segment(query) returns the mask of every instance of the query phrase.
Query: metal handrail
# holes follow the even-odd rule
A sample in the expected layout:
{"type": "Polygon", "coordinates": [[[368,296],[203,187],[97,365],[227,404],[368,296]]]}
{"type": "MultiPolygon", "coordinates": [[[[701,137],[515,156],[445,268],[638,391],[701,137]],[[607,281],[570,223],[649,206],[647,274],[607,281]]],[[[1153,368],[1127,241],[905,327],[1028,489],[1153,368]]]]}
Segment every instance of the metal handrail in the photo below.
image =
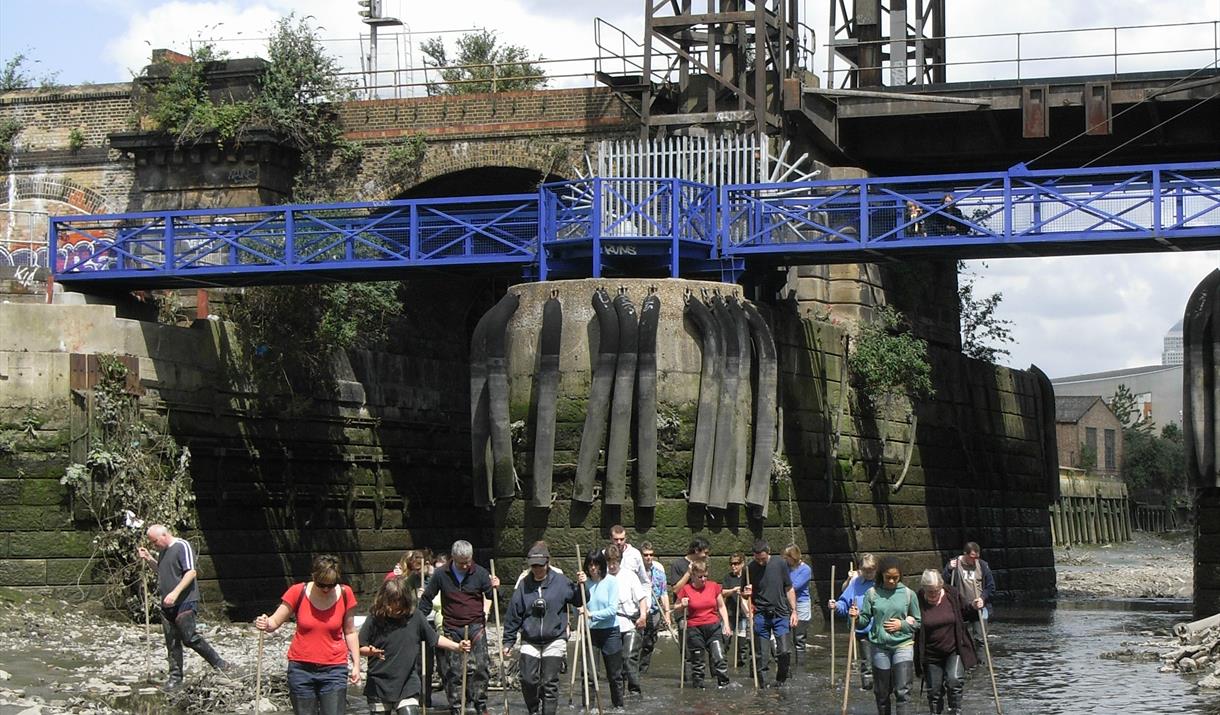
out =
{"type": "MultiPolygon", "coordinates": [[[[1113,58],[1112,72],[1119,75],[1119,61],[1124,58],[1211,52],[1213,59],[1212,66],[1220,66],[1220,20],[1189,22],[1047,30],[1029,32],[980,33],[963,35],[923,36],[919,38],[907,38],[942,42],[970,40],[1011,39],[1015,40],[1015,56],[959,61],[937,62],[936,66],[953,67],[965,67],[1015,63],[1015,79],[1022,79],[1022,65],[1041,62],[1113,58]],[[1186,48],[1166,47],[1157,49],[1120,51],[1119,33],[1123,31],[1192,28],[1212,28],[1212,44],[1186,48]],[[1028,57],[1022,57],[1022,40],[1048,36],[1094,33],[1108,32],[1112,35],[1111,51],[1028,57]]],[[[850,67],[846,70],[827,70],[827,85],[833,87],[836,75],[864,70],[883,70],[898,64],[913,64],[901,60],[876,66],[857,66],[840,54],[839,59],[846,60],[850,67]]],[[[884,46],[890,43],[890,39],[866,40],[836,39],[832,37],[826,44],[828,52],[834,53],[836,48],[851,47],[884,46]]]]}

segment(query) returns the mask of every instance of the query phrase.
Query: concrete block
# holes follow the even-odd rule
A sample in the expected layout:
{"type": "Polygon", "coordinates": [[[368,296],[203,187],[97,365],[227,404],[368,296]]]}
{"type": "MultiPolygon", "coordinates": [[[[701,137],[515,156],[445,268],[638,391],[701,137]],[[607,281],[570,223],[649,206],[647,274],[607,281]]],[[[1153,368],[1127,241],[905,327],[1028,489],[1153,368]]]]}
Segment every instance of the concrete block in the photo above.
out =
{"type": "Polygon", "coordinates": [[[43,559],[0,559],[0,586],[32,586],[45,585],[47,581],[47,561],[43,559]]]}

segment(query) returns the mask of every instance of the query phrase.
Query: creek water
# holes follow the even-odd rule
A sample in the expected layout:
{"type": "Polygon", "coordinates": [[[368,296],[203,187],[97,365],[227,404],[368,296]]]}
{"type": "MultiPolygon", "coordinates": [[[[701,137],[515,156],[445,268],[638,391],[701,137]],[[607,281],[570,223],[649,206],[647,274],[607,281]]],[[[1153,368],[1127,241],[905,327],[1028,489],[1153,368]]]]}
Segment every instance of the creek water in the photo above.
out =
{"type": "MultiPolygon", "coordinates": [[[[1081,600],[1030,606],[1000,605],[990,626],[992,655],[1004,714],[1017,715],[1129,713],[1134,714],[1220,713],[1220,693],[1198,690],[1192,677],[1159,673],[1157,662],[1123,662],[1101,658],[1100,654],[1167,634],[1173,623],[1190,619],[1189,603],[1184,600],[1081,600]]],[[[835,687],[830,686],[828,633],[815,627],[810,634],[810,650],[801,658],[789,683],[783,689],[753,692],[748,667],[731,673],[734,682],[725,689],[678,690],[678,648],[672,640],[661,640],[651,670],[644,679],[645,696],[627,701],[626,713],[680,715],[740,714],[745,715],[777,715],[784,713],[827,715],[838,714],[842,696],[843,658],[846,652],[845,623],[837,623],[835,687]]],[[[74,663],[58,663],[68,655],[27,646],[17,658],[1,657],[0,667],[13,673],[9,687],[18,685],[46,697],[33,670],[67,672],[74,663]]],[[[963,712],[975,715],[995,713],[987,669],[980,665],[968,678],[963,712]]],[[[112,699],[112,706],[128,713],[174,713],[160,694],[112,699]]],[[[876,713],[872,694],[852,687],[848,712],[863,715],[876,713]]],[[[559,712],[579,713],[580,694],[569,707],[568,676],[563,677],[559,712]]],[[[350,690],[349,713],[364,713],[368,711],[358,689],[350,690]]],[[[926,701],[915,682],[911,715],[928,712],[926,701]]],[[[504,711],[501,692],[489,693],[488,711],[500,715],[504,711]]],[[[523,715],[526,711],[518,693],[511,692],[509,699],[512,714],[523,715]]],[[[15,715],[24,709],[0,703],[0,715],[15,715]]],[[[437,693],[431,713],[444,713],[442,693],[437,693]]],[[[608,694],[603,683],[603,704],[609,713],[608,694]]],[[[60,712],[51,707],[40,712],[60,712]]]]}
{"type": "MultiPolygon", "coordinates": [[[[1122,662],[1100,658],[1101,653],[1150,639],[1146,633],[1167,634],[1173,623],[1190,619],[1189,603],[1175,600],[1132,600],[1128,601],[1081,601],[1032,607],[1000,606],[992,623],[990,644],[1003,712],[1007,715],[1165,714],[1204,713],[1220,715],[1220,693],[1198,690],[1192,678],[1158,672],[1156,662],[1122,662]]],[[[847,644],[842,625],[837,624],[835,688],[830,687],[828,632],[811,631],[811,645],[817,648],[803,655],[786,687],[754,693],[748,667],[731,674],[734,682],[724,689],[678,689],[678,653],[673,641],[663,640],[644,683],[644,698],[627,701],[627,713],[665,713],[669,715],[774,715],[793,713],[828,715],[840,713],[844,656],[847,644]]],[[[986,715],[995,711],[987,668],[981,665],[969,675],[963,713],[986,715]]],[[[861,691],[854,682],[847,711],[859,715],[876,713],[872,692],[861,691]]],[[[567,676],[561,686],[560,712],[579,711],[580,693],[569,708],[567,676]]],[[[914,683],[912,715],[928,712],[926,700],[914,683]]],[[[492,692],[487,709],[497,715],[503,710],[501,693],[492,692]]],[[[516,692],[510,695],[511,713],[525,713],[524,706],[516,692]]],[[[350,700],[351,712],[366,712],[364,701],[354,695],[350,700]]],[[[435,712],[442,712],[443,695],[437,694],[435,712]]],[[[603,682],[603,706],[610,708],[603,682]]]]}

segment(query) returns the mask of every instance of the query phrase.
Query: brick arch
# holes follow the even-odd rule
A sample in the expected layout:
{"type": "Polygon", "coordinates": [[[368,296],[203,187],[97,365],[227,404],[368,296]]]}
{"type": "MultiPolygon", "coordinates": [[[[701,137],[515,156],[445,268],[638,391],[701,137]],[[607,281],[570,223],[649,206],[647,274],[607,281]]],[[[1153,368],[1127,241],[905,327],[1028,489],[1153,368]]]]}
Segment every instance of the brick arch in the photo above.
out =
{"type": "Polygon", "coordinates": [[[80,213],[106,213],[110,211],[109,204],[99,192],[66,178],[38,176],[10,176],[0,179],[0,206],[11,201],[30,200],[43,200],[54,201],[69,205],[80,210],[80,213]]]}
{"type": "MultiPolygon", "coordinates": [[[[100,193],[69,179],[59,177],[11,175],[0,180],[0,206],[17,212],[0,212],[0,267],[34,266],[48,268],[51,262],[47,244],[48,226],[48,215],[107,213],[111,211],[109,204],[100,193]]],[[[75,234],[60,241],[56,259],[61,262],[72,251],[90,252],[96,239],[100,237],[87,234],[75,234]]]]}
{"type": "Polygon", "coordinates": [[[462,171],[497,168],[512,168],[536,171],[544,176],[552,175],[567,179],[574,178],[578,160],[586,148],[584,140],[558,137],[532,137],[487,141],[457,141],[429,142],[416,180],[409,185],[397,187],[400,194],[433,179],[462,171]],[[557,147],[563,147],[563,156],[558,156],[557,147]]]}

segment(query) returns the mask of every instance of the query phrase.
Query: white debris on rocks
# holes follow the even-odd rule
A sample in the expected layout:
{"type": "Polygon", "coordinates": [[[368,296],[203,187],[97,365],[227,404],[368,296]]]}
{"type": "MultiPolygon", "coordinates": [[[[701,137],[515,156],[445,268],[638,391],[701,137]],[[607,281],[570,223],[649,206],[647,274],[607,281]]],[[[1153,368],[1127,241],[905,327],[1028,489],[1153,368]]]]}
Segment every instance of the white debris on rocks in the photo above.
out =
{"type": "MultiPolygon", "coordinates": [[[[1161,663],[1160,672],[1203,676],[1196,683],[1202,688],[1220,690],[1220,627],[1210,627],[1185,636],[1175,636],[1151,639],[1139,643],[1125,644],[1123,648],[1101,654],[1101,658],[1132,662],[1144,661],[1161,663]]],[[[1143,632],[1144,636],[1154,636],[1152,632],[1143,632]]]]}

